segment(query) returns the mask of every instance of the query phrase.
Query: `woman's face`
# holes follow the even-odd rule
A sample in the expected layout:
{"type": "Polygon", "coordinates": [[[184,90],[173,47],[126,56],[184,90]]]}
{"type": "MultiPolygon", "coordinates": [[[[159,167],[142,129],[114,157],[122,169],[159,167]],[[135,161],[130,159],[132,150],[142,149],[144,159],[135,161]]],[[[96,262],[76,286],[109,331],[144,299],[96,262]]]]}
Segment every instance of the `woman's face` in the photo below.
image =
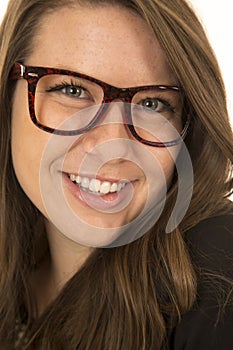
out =
{"type": "MultiPolygon", "coordinates": [[[[34,204],[43,214],[50,229],[61,231],[67,237],[83,244],[97,246],[111,243],[117,236],[115,228],[125,225],[137,218],[148,203],[158,200],[162,193],[161,189],[169,185],[174,172],[174,160],[178,152],[178,147],[158,148],[145,145],[134,139],[122,119],[124,111],[123,103],[117,100],[110,107],[101,124],[79,136],[74,137],[53,135],[38,128],[31,121],[28,109],[27,92],[27,83],[23,78],[17,84],[14,100],[12,120],[12,147],[13,161],[16,175],[24,191],[34,204]],[[101,187],[102,194],[93,193],[90,184],[95,187],[101,187]],[[128,182],[122,190],[115,191],[121,182],[128,182]],[[88,223],[93,230],[86,230],[80,223],[88,223]],[[98,229],[102,230],[102,235],[95,236],[98,229]]],[[[177,81],[167,65],[164,54],[154,36],[143,20],[124,8],[107,6],[92,8],[86,7],[64,8],[44,17],[33,43],[33,51],[24,64],[31,66],[39,66],[60,68],[78,72],[91,76],[117,87],[128,87],[144,85],[176,85],[177,81]]],[[[62,98],[63,90],[56,93],[62,98]]]]}

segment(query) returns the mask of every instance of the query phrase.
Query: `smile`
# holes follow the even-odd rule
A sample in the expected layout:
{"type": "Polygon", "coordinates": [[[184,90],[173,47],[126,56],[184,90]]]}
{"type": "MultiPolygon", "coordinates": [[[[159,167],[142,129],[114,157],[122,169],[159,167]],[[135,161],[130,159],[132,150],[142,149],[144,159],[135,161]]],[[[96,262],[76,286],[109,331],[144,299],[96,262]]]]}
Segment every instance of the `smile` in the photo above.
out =
{"type": "Polygon", "coordinates": [[[120,192],[129,182],[130,181],[119,180],[121,181],[115,182],[105,181],[101,181],[98,179],[94,178],[82,177],[78,175],[72,174],[68,174],[68,176],[73,183],[77,184],[78,187],[84,191],[97,195],[97,196],[106,195],[106,194],[120,192]]]}

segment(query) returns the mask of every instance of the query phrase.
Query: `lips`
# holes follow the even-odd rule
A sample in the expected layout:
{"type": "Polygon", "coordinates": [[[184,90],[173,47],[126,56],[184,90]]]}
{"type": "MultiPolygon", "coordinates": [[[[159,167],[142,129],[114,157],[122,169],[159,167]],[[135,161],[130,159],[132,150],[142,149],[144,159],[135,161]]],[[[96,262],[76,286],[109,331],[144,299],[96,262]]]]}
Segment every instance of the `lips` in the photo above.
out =
{"type": "Polygon", "coordinates": [[[66,173],[62,172],[62,176],[64,185],[73,196],[86,207],[86,206],[99,210],[109,212],[113,212],[121,210],[125,207],[131,202],[137,180],[130,181],[128,180],[123,180],[109,179],[91,176],[88,175],[82,176],[76,174],[66,173]],[[100,192],[100,188],[103,193],[100,192]],[[98,180],[98,182],[93,180],[98,180]],[[114,190],[114,192],[109,192],[114,190]]]}

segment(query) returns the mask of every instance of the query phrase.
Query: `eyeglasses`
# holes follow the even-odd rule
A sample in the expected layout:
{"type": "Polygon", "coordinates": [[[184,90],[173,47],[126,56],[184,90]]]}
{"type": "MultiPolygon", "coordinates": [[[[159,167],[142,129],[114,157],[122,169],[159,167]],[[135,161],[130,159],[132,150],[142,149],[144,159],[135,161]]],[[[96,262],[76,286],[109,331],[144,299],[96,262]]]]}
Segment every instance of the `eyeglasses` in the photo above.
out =
{"type": "Polygon", "coordinates": [[[179,144],[186,136],[190,121],[189,117],[184,114],[184,95],[181,88],[177,86],[159,85],[154,85],[124,88],[117,88],[92,77],[68,70],[52,68],[25,66],[17,62],[13,66],[11,77],[13,80],[24,79],[28,82],[28,97],[30,117],[33,123],[39,128],[47,132],[58,135],[69,136],[83,134],[99,124],[102,118],[107,112],[111,103],[118,99],[124,103],[123,123],[127,126],[134,138],[146,145],[158,147],[169,147],[179,144]]]}

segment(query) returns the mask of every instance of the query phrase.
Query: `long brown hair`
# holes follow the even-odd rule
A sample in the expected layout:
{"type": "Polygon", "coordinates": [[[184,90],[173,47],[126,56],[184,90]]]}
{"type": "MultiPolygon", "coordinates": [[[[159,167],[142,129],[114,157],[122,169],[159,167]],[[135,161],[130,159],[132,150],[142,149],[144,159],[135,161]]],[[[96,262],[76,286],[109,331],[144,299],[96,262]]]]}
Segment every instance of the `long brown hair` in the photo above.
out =
{"type": "MultiPolygon", "coordinates": [[[[174,326],[174,322],[180,319],[181,315],[191,308],[195,300],[197,279],[185,242],[185,232],[202,220],[225,209],[225,198],[229,195],[232,182],[230,174],[232,161],[232,135],[227,112],[224,87],[217,62],[199,20],[185,0],[87,0],[83,1],[67,0],[10,0],[7,12],[1,26],[0,35],[0,161],[1,169],[0,206],[0,348],[6,350],[14,349],[16,320],[23,319],[29,331],[28,345],[24,348],[33,350],[40,349],[52,350],[67,349],[141,349],[161,349],[166,340],[167,328],[174,326]],[[56,299],[37,320],[33,320],[33,302],[28,282],[31,271],[39,264],[40,258],[36,253],[43,239],[46,243],[46,235],[41,214],[25,195],[17,181],[12,164],[11,153],[11,109],[15,83],[9,79],[11,69],[15,61],[24,62],[32,50],[34,37],[42,16],[61,7],[75,4],[98,6],[118,5],[126,7],[138,14],[150,25],[166,54],[169,63],[185,92],[186,100],[192,115],[192,126],[186,142],[191,156],[195,180],[192,199],[188,211],[179,227],[170,234],[164,233],[176,191],[171,191],[168,203],[158,223],[144,236],[131,244],[111,249],[96,249],[77,273],[65,286],[56,299]]],[[[173,188],[177,188],[175,178],[173,188]]]]}

